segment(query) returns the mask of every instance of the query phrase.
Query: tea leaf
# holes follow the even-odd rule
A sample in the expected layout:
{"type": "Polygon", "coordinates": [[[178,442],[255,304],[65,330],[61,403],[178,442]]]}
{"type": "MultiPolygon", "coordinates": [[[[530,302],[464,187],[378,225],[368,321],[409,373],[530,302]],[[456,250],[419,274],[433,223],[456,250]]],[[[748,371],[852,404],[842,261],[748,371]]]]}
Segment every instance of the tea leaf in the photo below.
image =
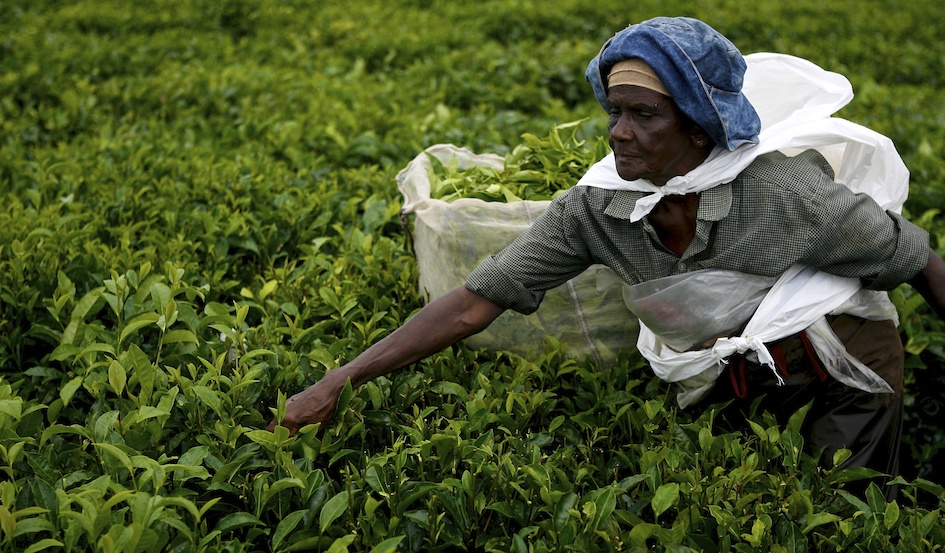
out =
{"type": "Polygon", "coordinates": [[[335,414],[342,414],[348,407],[354,395],[350,377],[346,381],[339,395],[335,410],[335,414]]]}
{"type": "Polygon", "coordinates": [[[510,519],[519,520],[522,518],[522,513],[518,512],[512,505],[505,501],[500,501],[491,504],[486,507],[487,509],[495,511],[510,519]]]}
{"type": "Polygon", "coordinates": [[[8,399],[0,400],[0,413],[5,414],[16,420],[20,419],[22,412],[22,399],[18,398],[16,399],[8,399]]]}
{"type": "Polygon", "coordinates": [[[200,344],[200,342],[192,331],[184,329],[177,329],[166,332],[164,335],[163,340],[164,344],[183,343],[187,343],[200,344]]]}
{"type": "Polygon", "coordinates": [[[272,294],[278,287],[279,283],[275,280],[270,280],[264,284],[259,293],[259,299],[262,300],[272,294]]]}
{"type": "Polygon", "coordinates": [[[14,536],[15,528],[17,523],[16,519],[10,511],[4,506],[0,504],[0,529],[2,529],[3,533],[6,537],[5,541],[11,541],[14,536]]]}
{"type": "Polygon", "coordinates": [[[265,505],[271,498],[287,489],[292,488],[305,489],[305,483],[299,479],[295,478],[283,478],[272,484],[268,490],[264,493],[262,504],[265,505]]]}
{"type": "Polygon", "coordinates": [[[802,529],[803,534],[808,534],[815,528],[822,525],[832,523],[842,519],[841,517],[833,513],[819,512],[821,513],[813,513],[808,516],[802,529]]]}
{"type": "Polygon", "coordinates": [[[679,499],[679,495],[680,489],[677,483],[673,482],[662,485],[657,489],[651,502],[651,506],[653,509],[656,517],[658,517],[667,510],[675,505],[679,499]]]}
{"type": "Polygon", "coordinates": [[[158,497],[156,503],[162,507],[169,505],[179,506],[188,512],[192,516],[196,522],[200,520],[200,513],[195,503],[184,498],[180,497],[158,497]]]}
{"type": "Polygon", "coordinates": [[[261,520],[249,513],[243,512],[236,512],[225,516],[218,522],[215,529],[223,535],[243,527],[252,526],[262,526],[263,524],[261,520]]]}
{"type": "Polygon", "coordinates": [[[127,337],[140,329],[157,322],[160,317],[156,312],[149,312],[140,314],[126,324],[119,336],[119,343],[124,342],[127,337]]]}
{"type": "Polygon", "coordinates": [[[842,497],[861,513],[869,513],[870,511],[868,504],[858,497],[845,490],[839,490],[838,494],[842,497]]]}
{"type": "Polygon", "coordinates": [[[173,296],[171,289],[166,284],[159,282],[153,282],[150,288],[150,293],[153,301],[159,312],[163,312],[165,308],[171,300],[173,296]]]}
{"type": "Polygon", "coordinates": [[[398,536],[391,538],[389,538],[375,545],[370,551],[370,553],[395,553],[397,550],[399,545],[403,540],[405,536],[398,536]]]}
{"type": "Polygon", "coordinates": [[[297,526],[307,512],[306,510],[297,510],[288,515],[280,521],[273,534],[272,543],[272,547],[274,550],[278,550],[283,541],[297,526]]]}
{"type": "Polygon", "coordinates": [[[570,516],[570,510],[573,509],[579,497],[573,492],[568,492],[561,496],[554,507],[553,522],[554,528],[559,531],[563,529],[570,516]]]}
{"type": "Polygon", "coordinates": [[[48,532],[52,533],[56,532],[56,527],[48,519],[35,517],[31,518],[19,518],[22,516],[19,512],[14,515],[18,520],[16,522],[14,537],[42,532],[48,532]]]}
{"type": "Polygon", "coordinates": [[[193,392],[201,402],[212,409],[219,417],[223,418],[223,408],[221,399],[217,392],[206,386],[197,385],[189,388],[189,390],[193,392]]]}
{"type": "Polygon", "coordinates": [[[59,499],[53,486],[44,480],[40,479],[35,479],[31,488],[31,490],[36,501],[37,506],[44,508],[49,514],[50,524],[57,525],[59,521],[59,499]]]}
{"type": "Polygon", "coordinates": [[[85,319],[92,311],[94,307],[101,299],[104,288],[100,287],[91,290],[84,295],[76,304],[72,311],[71,318],[74,321],[80,321],[85,319]]]}
{"type": "Polygon", "coordinates": [[[94,443],[93,445],[97,448],[107,453],[112,457],[119,461],[129,473],[133,473],[133,465],[129,456],[123,451],[114,445],[106,443],[94,443]]]}
{"type": "Polygon", "coordinates": [[[886,509],[884,511],[883,519],[886,530],[892,530],[900,520],[900,509],[896,501],[892,501],[886,505],[886,509]]]}
{"type": "Polygon", "coordinates": [[[78,425],[67,425],[55,424],[46,428],[42,434],[39,443],[39,447],[41,447],[47,442],[50,437],[60,434],[71,434],[80,436],[88,440],[89,436],[85,428],[78,425]]]}
{"type": "Polygon", "coordinates": [[[124,366],[117,360],[113,360],[109,365],[108,375],[109,383],[115,391],[116,395],[121,395],[123,392],[126,384],[127,378],[124,366]]]}
{"type": "Polygon", "coordinates": [[[354,542],[357,536],[356,534],[349,534],[341,538],[336,539],[332,544],[327,550],[326,553],[343,553],[348,551],[347,546],[354,542]]]}
{"type": "Polygon", "coordinates": [[[454,395],[465,401],[467,397],[467,390],[455,382],[450,382],[444,381],[438,383],[433,389],[438,393],[446,395],[454,395]]]}
{"type": "Polygon", "coordinates": [[[886,508],[886,499],[881,489],[873,482],[871,482],[866,491],[866,496],[868,504],[869,504],[870,512],[876,514],[884,512],[886,508]]]}
{"type": "Polygon", "coordinates": [[[324,533],[327,527],[331,524],[345,512],[348,506],[350,491],[346,490],[337,494],[327,501],[322,508],[319,517],[319,526],[320,532],[324,533]]]}
{"type": "Polygon", "coordinates": [[[22,551],[25,553],[35,553],[49,548],[56,547],[63,547],[63,543],[57,540],[50,538],[44,538],[31,545],[22,551]]]}

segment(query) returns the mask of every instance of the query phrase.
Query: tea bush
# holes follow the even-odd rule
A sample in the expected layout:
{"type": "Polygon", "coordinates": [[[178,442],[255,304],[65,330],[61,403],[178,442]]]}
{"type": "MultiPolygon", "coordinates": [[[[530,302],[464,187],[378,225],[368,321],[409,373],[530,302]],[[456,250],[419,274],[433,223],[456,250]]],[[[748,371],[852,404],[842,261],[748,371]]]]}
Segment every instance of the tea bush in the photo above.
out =
{"type": "Polygon", "coordinates": [[[945,357],[944,326],[907,285],[893,291],[908,352],[906,460],[899,501],[886,503],[875,484],[855,493],[848,485],[873,476],[806,453],[798,430],[802,413],[784,428],[760,413],[747,433],[726,433],[715,424],[715,413],[677,410],[672,388],[651,377],[642,358],[630,353],[610,368],[571,358],[553,336],[531,358],[458,346],[343,395],[335,420],[321,433],[310,427],[293,436],[263,428],[284,410],[285,398],[369,346],[419,309],[416,268],[401,221],[394,177],[421,149],[443,141],[502,155],[551,136],[555,126],[583,119],[575,142],[551,147],[567,159],[585,159],[606,125],[583,77],[584,67],[605,39],[631,20],[683,13],[708,20],[747,52],[773,50],[796,54],[849,76],[859,96],[840,114],[893,137],[914,176],[907,210],[945,254],[945,232],[939,214],[945,193],[942,75],[941,8],[884,1],[775,3],[577,2],[494,1],[461,3],[432,0],[347,3],[267,0],[175,3],[10,1],[0,21],[0,431],[0,551],[438,551],[664,550],[681,551],[935,551],[945,544],[940,466],[945,435],[938,420],[945,383],[937,370],[945,357]]]}

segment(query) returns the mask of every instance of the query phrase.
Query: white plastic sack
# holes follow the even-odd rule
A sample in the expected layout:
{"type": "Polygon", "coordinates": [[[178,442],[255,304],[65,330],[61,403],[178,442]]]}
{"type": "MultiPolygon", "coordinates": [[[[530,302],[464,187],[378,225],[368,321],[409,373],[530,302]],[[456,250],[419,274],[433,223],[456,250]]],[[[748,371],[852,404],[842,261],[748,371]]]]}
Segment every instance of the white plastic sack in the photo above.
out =
{"type": "MultiPolygon", "coordinates": [[[[665,341],[641,323],[638,347],[642,355],[650,361],[655,374],[665,381],[680,383],[681,390],[677,397],[678,403],[684,407],[697,401],[710,390],[715,380],[724,370],[725,360],[735,354],[756,353],[760,362],[774,367],[774,361],[765,344],[806,330],[828,373],[846,385],[875,393],[888,393],[893,391],[883,379],[848,353],[827,323],[824,314],[837,311],[859,292],[860,286],[858,279],[843,278],[800,266],[794,266],[778,279],[740,334],[717,340],[712,348],[680,352],[669,348],[665,341]]],[[[860,313],[868,318],[877,318],[888,311],[888,298],[881,296],[873,308],[860,313]]]]}
{"type": "Polygon", "coordinates": [[[744,325],[755,312],[776,280],[776,277],[748,275],[734,271],[706,269],[652,280],[626,287],[624,293],[625,300],[631,312],[669,347],[680,352],[699,348],[713,338],[732,335],[744,325]]]}
{"type": "MultiPolygon", "coordinates": [[[[477,199],[460,199],[450,203],[431,198],[428,153],[446,165],[454,161],[461,168],[484,165],[502,169],[504,158],[490,154],[476,154],[467,149],[445,144],[432,146],[412,160],[397,176],[398,187],[404,198],[403,212],[415,215],[412,232],[419,271],[419,289],[428,302],[463,284],[467,275],[487,256],[497,252],[516,238],[548,207],[551,201],[488,202],[477,199]]],[[[612,361],[620,351],[634,351],[639,325],[623,303],[622,290],[624,283],[607,267],[596,265],[564,284],[546,292],[543,302],[535,313],[526,316],[510,311],[504,313],[484,331],[465,340],[471,347],[510,351],[525,354],[541,351],[546,337],[553,337],[565,345],[569,355],[578,358],[590,356],[599,362],[612,361]]]]}

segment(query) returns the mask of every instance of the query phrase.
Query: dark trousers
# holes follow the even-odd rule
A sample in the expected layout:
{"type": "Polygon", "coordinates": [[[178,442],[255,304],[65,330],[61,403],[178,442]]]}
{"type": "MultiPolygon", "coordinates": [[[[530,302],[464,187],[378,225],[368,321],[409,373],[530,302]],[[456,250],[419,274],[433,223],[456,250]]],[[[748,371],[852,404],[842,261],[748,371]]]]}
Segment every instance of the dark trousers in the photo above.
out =
{"type": "MultiPolygon", "coordinates": [[[[847,448],[853,453],[843,467],[867,467],[894,477],[899,474],[899,455],[902,431],[902,398],[904,351],[898,331],[891,321],[870,321],[842,314],[828,319],[834,331],[850,353],[888,382],[895,392],[891,394],[873,394],[846,386],[827,375],[801,334],[768,345],[778,362],[784,385],[779,385],[770,368],[738,359],[731,360],[708,397],[699,404],[704,407],[721,402],[732,402],[720,415],[720,422],[735,429],[746,427],[745,419],[754,403],[760,399],[757,409],[772,413],[780,424],[785,424],[791,415],[813,400],[801,430],[809,453],[825,448],[825,459],[830,459],[839,448],[847,448]]],[[[887,485],[885,491],[888,500],[895,498],[896,488],[887,485]]],[[[854,483],[850,488],[859,491],[854,483]]]]}

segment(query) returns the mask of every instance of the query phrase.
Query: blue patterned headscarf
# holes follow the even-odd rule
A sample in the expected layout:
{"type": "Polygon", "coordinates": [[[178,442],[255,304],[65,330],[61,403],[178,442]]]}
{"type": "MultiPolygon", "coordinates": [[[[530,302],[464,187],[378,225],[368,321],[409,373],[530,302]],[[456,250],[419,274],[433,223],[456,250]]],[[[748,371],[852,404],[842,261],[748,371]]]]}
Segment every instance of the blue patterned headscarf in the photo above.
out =
{"type": "Polygon", "coordinates": [[[682,17],[658,17],[625,28],[604,44],[600,52],[587,66],[586,77],[591,84],[598,101],[608,113],[611,108],[606,99],[607,77],[614,64],[625,59],[641,58],[654,70],[682,112],[695,122],[720,146],[732,151],[743,143],[757,143],[761,125],[759,116],[742,91],[743,80],[746,69],[744,58],[734,44],[707,24],[695,19],[682,17]]]}

